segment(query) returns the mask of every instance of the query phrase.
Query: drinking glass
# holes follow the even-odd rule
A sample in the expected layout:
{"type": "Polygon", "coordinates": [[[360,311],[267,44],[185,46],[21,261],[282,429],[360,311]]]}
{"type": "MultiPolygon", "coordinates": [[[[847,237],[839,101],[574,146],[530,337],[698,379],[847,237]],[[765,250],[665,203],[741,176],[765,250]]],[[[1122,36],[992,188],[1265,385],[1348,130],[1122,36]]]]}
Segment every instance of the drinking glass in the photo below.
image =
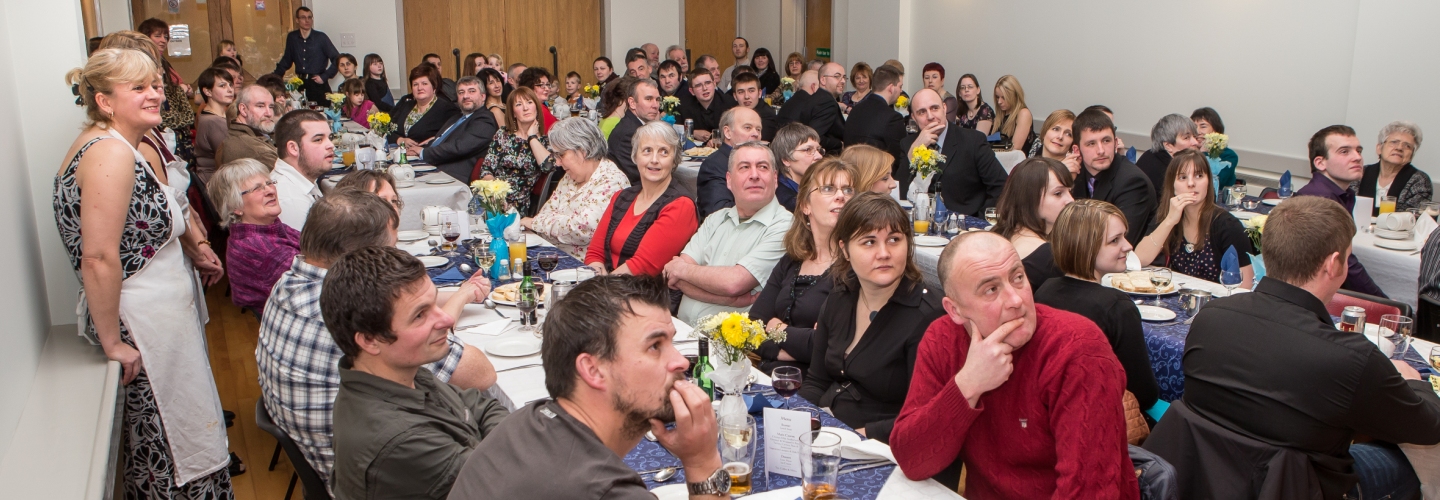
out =
{"type": "Polygon", "coordinates": [[[356,153],[352,150],[348,150],[342,153],[342,164],[347,167],[354,165],[356,160],[356,153]]]}
{"type": "Polygon", "coordinates": [[[833,498],[837,491],[838,471],[841,460],[841,439],[837,434],[827,431],[817,430],[802,434],[799,438],[801,447],[800,454],[803,500],[823,500],[833,498]]]}
{"type": "Polygon", "coordinates": [[[923,209],[917,207],[912,210],[913,227],[913,231],[916,236],[926,235],[930,228],[932,216],[929,210],[923,209]]]}
{"type": "Polygon", "coordinates": [[[1403,360],[1411,343],[1413,331],[1413,323],[1411,319],[1405,316],[1397,314],[1387,314],[1382,316],[1379,325],[1379,335],[1393,345],[1395,349],[1391,352],[1390,359],[1395,360],[1403,360]]]}
{"type": "Polygon", "coordinates": [[[473,258],[477,266],[477,272],[481,272],[488,276],[490,275],[495,262],[495,255],[490,249],[487,243],[477,239],[472,245],[471,252],[473,258]]]}
{"type": "Polygon", "coordinates": [[[553,272],[558,265],[560,258],[556,252],[548,251],[543,251],[538,254],[536,260],[540,269],[544,272],[544,279],[547,283],[550,277],[550,273],[553,272]]]}
{"type": "Polygon", "coordinates": [[[1220,274],[1220,282],[1227,290],[1227,296],[1233,295],[1233,290],[1242,283],[1243,277],[1239,271],[1222,271],[1220,274]]]}
{"type": "Polygon", "coordinates": [[[1379,214],[1393,213],[1396,208],[1396,202],[1397,198],[1393,196],[1384,196],[1380,198],[1379,207],[1379,214]]]}
{"type": "Polygon", "coordinates": [[[1440,217],[1440,202],[1429,202],[1421,204],[1422,213],[1431,217],[1434,218],[1440,217]]]}
{"type": "Polygon", "coordinates": [[[1160,291],[1166,288],[1171,282],[1173,274],[1170,269],[1162,267],[1145,268],[1144,271],[1150,272],[1151,282],[1155,287],[1157,291],[1154,305],[1158,307],[1163,307],[1160,297],[1160,291]]]}
{"type": "Polygon", "coordinates": [[[1239,208],[1242,201],[1246,194],[1245,186],[1232,186],[1229,188],[1230,194],[1230,199],[1228,205],[1232,208],[1239,208]]]}
{"type": "Polygon", "coordinates": [[[984,216],[987,222],[991,225],[995,225],[998,220],[998,213],[996,208],[992,207],[985,209],[984,216]]]}
{"type": "Polygon", "coordinates": [[[718,446],[724,470],[731,476],[731,486],[729,491],[731,495],[741,495],[750,493],[752,489],[752,472],[757,453],[757,428],[755,418],[747,414],[723,416],[719,422],[719,433],[718,446]]]}
{"type": "Polygon", "coordinates": [[[798,391],[801,388],[803,377],[801,370],[797,367],[789,366],[782,366],[774,369],[772,373],[772,386],[776,392],[784,401],[783,409],[790,409],[790,400],[798,391]]]}
{"type": "Polygon", "coordinates": [[[516,306],[522,313],[521,317],[523,326],[519,330],[535,334],[538,338],[540,335],[540,330],[533,325],[529,319],[531,315],[538,307],[538,295],[534,289],[528,289],[520,292],[516,301],[516,306]]]}
{"type": "Polygon", "coordinates": [[[1431,348],[1428,357],[1428,361],[1431,367],[1440,372],[1440,346],[1436,346],[1431,348]]]}
{"type": "Polygon", "coordinates": [[[1241,199],[1241,207],[1246,211],[1253,212],[1258,208],[1261,203],[1261,201],[1257,199],[1241,199]]]}
{"type": "Polygon", "coordinates": [[[446,251],[443,255],[448,258],[456,257],[460,255],[454,251],[457,245],[455,243],[459,238],[459,215],[452,211],[450,212],[444,212],[440,214],[440,223],[442,227],[442,235],[446,242],[441,248],[446,251]]]}

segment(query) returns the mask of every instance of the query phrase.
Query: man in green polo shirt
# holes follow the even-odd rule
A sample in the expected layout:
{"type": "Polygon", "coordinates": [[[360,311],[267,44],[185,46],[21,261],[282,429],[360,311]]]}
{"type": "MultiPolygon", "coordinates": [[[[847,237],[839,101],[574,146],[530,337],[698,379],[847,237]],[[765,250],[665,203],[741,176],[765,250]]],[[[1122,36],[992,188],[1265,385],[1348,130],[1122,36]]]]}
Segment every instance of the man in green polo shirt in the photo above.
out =
{"type": "Polygon", "coordinates": [[[708,315],[724,311],[747,311],[776,263],[785,253],[783,238],[791,226],[792,216],[776,199],[777,164],[770,149],[758,140],[735,146],[730,155],[726,183],[735,200],[735,206],[719,210],[709,215],[681,253],[665,266],[664,273],[671,288],[678,289],[684,294],[677,317],[690,324],[708,315]]]}

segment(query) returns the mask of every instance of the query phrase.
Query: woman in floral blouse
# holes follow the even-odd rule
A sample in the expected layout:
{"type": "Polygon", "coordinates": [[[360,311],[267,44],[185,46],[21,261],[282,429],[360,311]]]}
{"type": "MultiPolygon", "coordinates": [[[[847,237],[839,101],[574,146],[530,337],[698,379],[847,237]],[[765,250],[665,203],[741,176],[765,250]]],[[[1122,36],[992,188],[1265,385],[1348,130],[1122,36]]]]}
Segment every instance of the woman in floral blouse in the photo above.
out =
{"type": "Polygon", "coordinates": [[[531,191],[543,174],[552,171],[556,165],[549,149],[549,138],[543,134],[538,112],[539,100],[534,92],[527,87],[516,87],[508,97],[505,127],[497,132],[480,166],[479,178],[485,180],[500,179],[509,182],[512,189],[507,201],[522,214],[528,213],[531,191]]]}
{"type": "Polygon", "coordinates": [[[535,232],[572,256],[583,257],[613,193],[631,187],[628,178],[607,158],[607,144],[594,122],[581,118],[568,118],[560,121],[552,127],[549,137],[554,153],[555,163],[563,168],[565,174],[550,198],[535,217],[519,220],[522,226],[535,232]]]}

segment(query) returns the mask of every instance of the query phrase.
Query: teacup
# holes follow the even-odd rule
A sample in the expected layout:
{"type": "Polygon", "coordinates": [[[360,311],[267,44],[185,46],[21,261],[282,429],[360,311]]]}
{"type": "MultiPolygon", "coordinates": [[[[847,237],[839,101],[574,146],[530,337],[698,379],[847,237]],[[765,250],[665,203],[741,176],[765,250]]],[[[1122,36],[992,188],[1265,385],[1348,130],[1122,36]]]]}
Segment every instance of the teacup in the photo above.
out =
{"type": "Polygon", "coordinates": [[[1408,212],[1397,212],[1382,214],[1377,222],[1377,226],[1386,229],[1394,231],[1407,231],[1413,228],[1415,224],[1414,213],[1408,212]]]}

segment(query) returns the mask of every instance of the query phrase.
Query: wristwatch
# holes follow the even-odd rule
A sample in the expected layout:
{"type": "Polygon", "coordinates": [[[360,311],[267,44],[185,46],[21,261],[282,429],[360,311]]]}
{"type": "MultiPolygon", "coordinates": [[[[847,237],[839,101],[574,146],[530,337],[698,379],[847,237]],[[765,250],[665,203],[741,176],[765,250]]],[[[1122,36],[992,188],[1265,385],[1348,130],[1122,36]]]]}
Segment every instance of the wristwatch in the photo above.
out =
{"type": "Polygon", "coordinates": [[[728,494],[730,490],[731,480],[729,473],[722,467],[716,470],[708,479],[699,483],[693,483],[687,482],[688,493],[691,495],[707,495],[720,496],[728,494]]]}

